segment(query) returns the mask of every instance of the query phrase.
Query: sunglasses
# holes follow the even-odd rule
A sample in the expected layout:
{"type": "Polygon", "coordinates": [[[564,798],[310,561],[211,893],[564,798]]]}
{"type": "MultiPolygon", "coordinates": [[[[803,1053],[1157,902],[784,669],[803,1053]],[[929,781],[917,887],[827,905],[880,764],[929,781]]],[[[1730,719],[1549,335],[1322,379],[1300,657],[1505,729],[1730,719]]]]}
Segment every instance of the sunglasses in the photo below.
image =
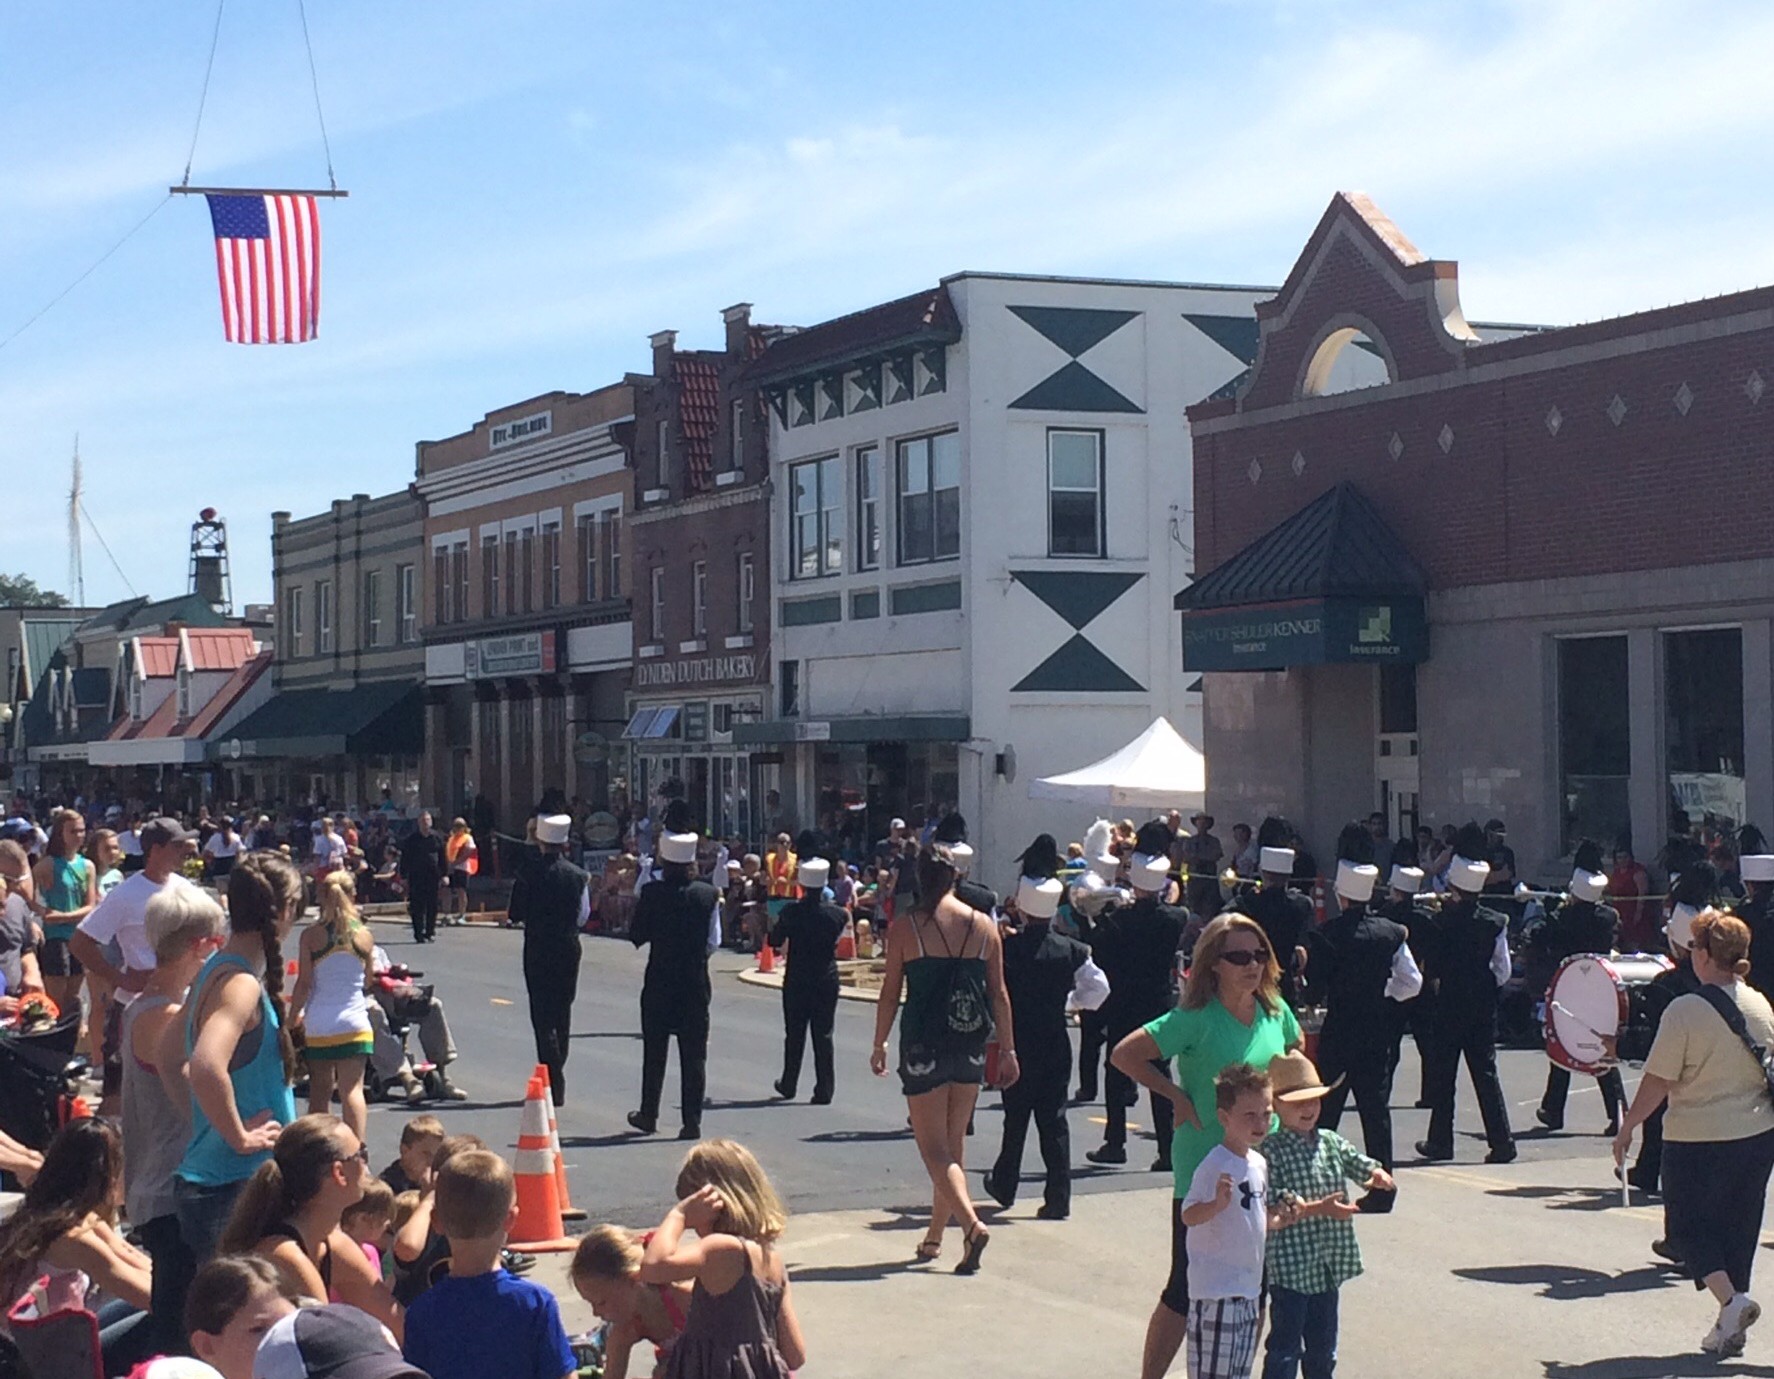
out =
{"type": "Polygon", "coordinates": [[[1268,957],[1268,951],[1264,948],[1246,950],[1226,950],[1220,954],[1220,960],[1239,967],[1265,963],[1268,957]]]}
{"type": "Polygon", "coordinates": [[[348,1163],[354,1161],[359,1161],[366,1165],[370,1162],[370,1151],[367,1144],[360,1144],[359,1149],[350,1154],[340,1156],[334,1161],[342,1163],[348,1163]]]}

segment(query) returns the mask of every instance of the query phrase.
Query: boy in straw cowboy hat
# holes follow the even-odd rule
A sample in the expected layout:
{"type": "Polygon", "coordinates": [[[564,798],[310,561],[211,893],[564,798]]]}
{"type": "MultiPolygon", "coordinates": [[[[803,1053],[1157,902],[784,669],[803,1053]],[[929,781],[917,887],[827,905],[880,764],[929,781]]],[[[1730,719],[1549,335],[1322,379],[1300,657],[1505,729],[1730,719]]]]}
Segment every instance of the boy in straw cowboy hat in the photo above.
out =
{"type": "Polygon", "coordinates": [[[1396,1185],[1385,1169],[1338,1134],[1318,1127],[1321,1099],[1337,1085],[1325,1086],[1311,1060],[1303,1052],[1293,1051],[1274,1057],[1267,1069],[1281,1129],[1265,1139],[1259,1150],[1267,1161],[1272,1201],[1291,1203],[1298,1213],[1295,1225],[1275,1238],[1264,1259],[1271,1313],[1262,1379],[1291,1379],[1303,1369],[1307,1379],[1328,1379],[1334,1370],[1338,1324],[1339,1287],[1363,1270],[1352,1219],[1359,1208],[1345,1196],[1345,1183],[1354,1181],[1370,1190],[1393,1191],[1396,1185]]]}

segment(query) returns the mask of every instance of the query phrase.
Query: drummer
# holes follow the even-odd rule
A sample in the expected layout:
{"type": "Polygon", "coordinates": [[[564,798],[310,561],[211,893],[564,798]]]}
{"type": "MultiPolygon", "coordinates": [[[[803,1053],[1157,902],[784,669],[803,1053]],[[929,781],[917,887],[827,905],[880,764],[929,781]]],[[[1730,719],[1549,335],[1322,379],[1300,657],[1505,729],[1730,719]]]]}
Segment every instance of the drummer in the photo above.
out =
{"type": "MultiPolygon", "coordinates": [[[[1569,884],[1569,895],[1546,924],[1542,940],[1555,967],[1554,982],[1560,965],[1573,956],[1589,954],[1604,957],[1612,953],[1619,934],[1619,915],[1603,901],[1607,879],[1600,869],[1600,846],[1587,840],[1577,849],[1577,866],[1569,884]]],[[[1541,1104],[1535,1116],[1549,1131],[1562,1130],[1571,1074],[1557,1063],[1551,1063],[1541,1104]]],[[[1626,1098],[1620,1069],[1614,1065],[1596,1073],[1607,1118],[1607,1134],[1611,1139],[1618,1131],[1619,1117],[1626,1098]]],[[[1554,984],[1548,984],[1547,993],[1550,1001],[1554,984]]]]}

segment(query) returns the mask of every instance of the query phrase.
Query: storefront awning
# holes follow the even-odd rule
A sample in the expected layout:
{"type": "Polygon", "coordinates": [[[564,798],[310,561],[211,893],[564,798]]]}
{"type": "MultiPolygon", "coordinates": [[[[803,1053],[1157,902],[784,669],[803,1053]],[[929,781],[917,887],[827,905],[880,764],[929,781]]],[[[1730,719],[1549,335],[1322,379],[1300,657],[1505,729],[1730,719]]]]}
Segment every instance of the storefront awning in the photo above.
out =
{"type": "Polygon", "coordinates": [[[869,743],[878,742],[964,742],[971,737],[970,719],[964,715],[861,715],[814,719],[794,719],[735,724],[732,732],[736,746],[776,745],[803,742],[869,743]]]}
{"type": "Polygon", "coordinates": [[[669,737],[680,713],[680,707],[675,705],[638,708],[625,727],[622,738],[632,740],[655,740],[669,737]]]}
{"type": "Polygon", "coordinates": [[[1424,576],[1401,542],[1355,485],[1341,482],[1175,596],[1174,605],[1182,615],[1183,665],[1189,671],[1268,670],[1325,663],[1417,663],[1429,655],[1424,576]]]}
{"type": "Polygon", "coordinates": [[[221,740],[209,743],[212,758],[311,758],[345,756],[418,755],[424,751],[422,687],[410,680],[366,683],[349,690],[283,690],[240,723],[221,740]]]}

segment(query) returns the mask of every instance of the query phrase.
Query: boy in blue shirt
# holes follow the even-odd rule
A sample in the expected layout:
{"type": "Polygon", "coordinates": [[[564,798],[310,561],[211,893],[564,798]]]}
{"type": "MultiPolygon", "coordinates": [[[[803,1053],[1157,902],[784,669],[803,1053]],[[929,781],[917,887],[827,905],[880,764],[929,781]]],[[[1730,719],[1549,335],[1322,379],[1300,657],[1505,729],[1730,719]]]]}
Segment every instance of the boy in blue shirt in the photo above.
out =
{"type": "Polygon", "coordinates": [[[413,1302],[406,1316],[404,1355],[408,1361],[436,1379],[572,1379],[578,1369],[552,1294],[545,1288],[507,1273],[500,1265],[500,1253],[518,1216],[512,1170],[501,1157],[487,1150],[470,1150],[452,1156],[437,1174],[433,1222],[450,1242],[449,1273],[413,1302]]]}

